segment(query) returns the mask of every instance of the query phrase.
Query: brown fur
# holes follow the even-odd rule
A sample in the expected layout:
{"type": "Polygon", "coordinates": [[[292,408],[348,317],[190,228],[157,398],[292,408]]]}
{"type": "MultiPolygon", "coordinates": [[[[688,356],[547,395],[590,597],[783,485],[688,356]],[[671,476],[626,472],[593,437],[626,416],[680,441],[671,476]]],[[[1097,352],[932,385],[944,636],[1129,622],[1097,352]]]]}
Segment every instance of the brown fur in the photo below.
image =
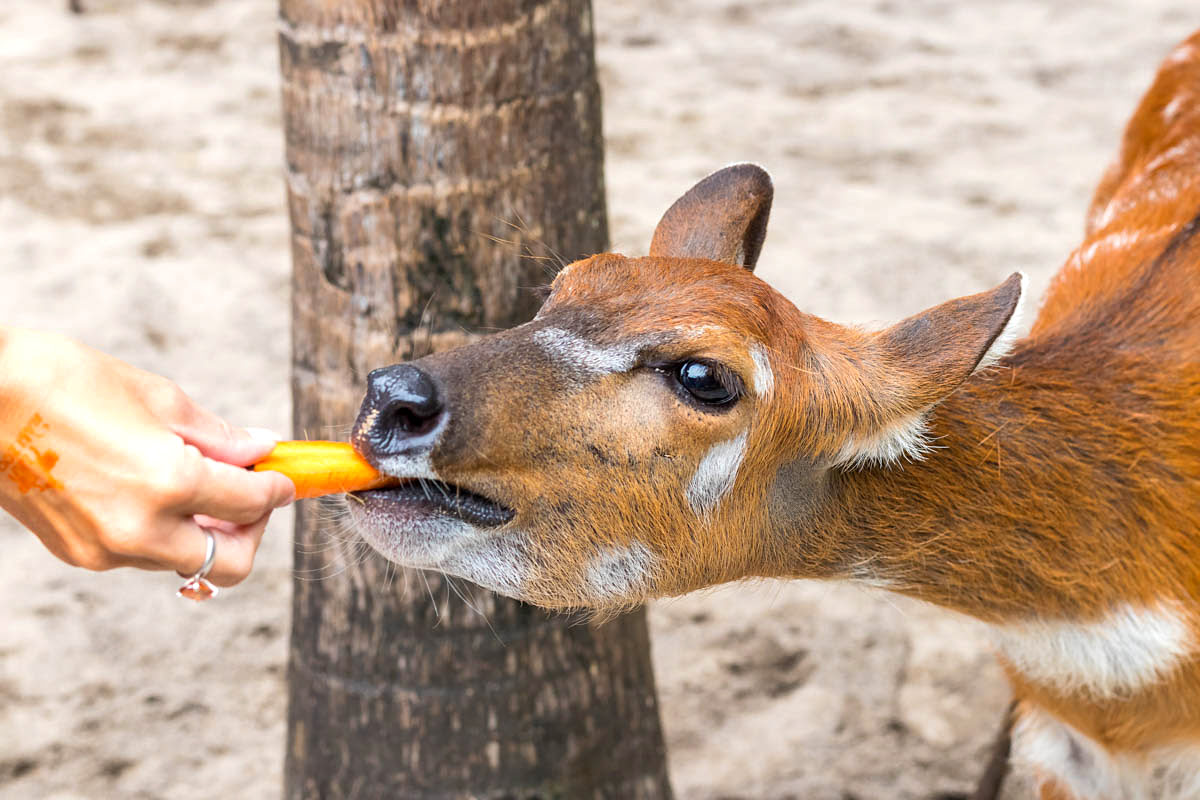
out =
{"type": "MultiPolygon", "coordinates": [[[[772,196],[766,173],[744,164],[713,175],[679,200],[659,224],[649,258],[597,255],[563,270],[536,321],[463,349],[420,360],[448,396],[450,426],[431,454],[439,477],[511,507],[517,517],[499,533],[513,537],[525,572],[519,596],[542,606],[613,608],[751,575],[886,581],[894,590],[998,624],[1033,617],[1089,622],[1121,603],[1172,603],[1191,610],[1200,596],[1200,220],[1200,40],[1198,33],[1164,67],[1129,125],[1117,164],[1105,175],[1088,216],[1088,235],[1057,276],[1030,335],[994,368],[975,370],[1012,315],[1021,289],[1015,277],[989,292],[950,301],[876,334],[847,328],[805,314],[752,274],[772,196]],[[934,451],[926,459],[855,470],[837,466],[838,452],[926,412],[934,451]],[[668,367],[691,357],[720,362],[747,388],[739,402],[717,411],[688,404],[673,384],[668,367]],[[745,432],[748,442],[732,488],[710,512],[696,513],[685,492],[707,452],[745,432]],[[621,595],[599,597],[587,583],[588,568],[602,553],[636,544],[654,556],[650,575],[621,595]],[[538,340],[552,330],[566,332],[590,352],[635,354],[629,368],[595,371],[585,362],[566,366],[538,340]],[[761,395],[754,391],[754,345],[768,352],[775,385],[761,395]]],[[[1160,746],[1200,742],[1200,661],[1194,657],[1159,684],[1117,699],[1061,692],[1008,671],[1023,708],[1041,708],[1113,751],[1138,754],[1160,746]]],[[[1069,798],[1064,789],[1048,783],[1043,798],[1069,798]]]]}

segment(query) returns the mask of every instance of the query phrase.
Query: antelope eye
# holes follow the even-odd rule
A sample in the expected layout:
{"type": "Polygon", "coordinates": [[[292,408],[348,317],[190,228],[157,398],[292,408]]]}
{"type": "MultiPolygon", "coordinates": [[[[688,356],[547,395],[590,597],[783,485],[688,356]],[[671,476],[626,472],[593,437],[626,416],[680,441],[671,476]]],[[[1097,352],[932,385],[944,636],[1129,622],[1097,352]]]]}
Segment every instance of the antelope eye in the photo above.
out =
{"type": "Polygon", "coordinates": [[[680,386],[699,402],[710,405],[723,405],[735,399],[737,393],[727,384],[728,380],[715,365],[700,361],[685,361],[677,366],[675,376],[680,386]]]}

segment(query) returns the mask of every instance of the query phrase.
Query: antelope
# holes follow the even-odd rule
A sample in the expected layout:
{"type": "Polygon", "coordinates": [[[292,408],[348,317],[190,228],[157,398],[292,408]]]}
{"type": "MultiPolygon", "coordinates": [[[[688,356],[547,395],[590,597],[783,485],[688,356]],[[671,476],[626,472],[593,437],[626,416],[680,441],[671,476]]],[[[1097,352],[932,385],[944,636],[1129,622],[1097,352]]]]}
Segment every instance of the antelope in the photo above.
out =
{"type": "Polygon", "coordinates": [[[1016,340],[1026,293],[1019,273],[992,289],[943,303],[876,332],[843,326],[804,313],[752,273],[763,243],[774,190],[766,172],[739,164],[707,176],[674,203],[657,226],[646,258],[603,253],[570,264],[556,276],[534,320],[464,347],[373,371],[350,441],[379,471],[402,480],[397,487],[360,493],[350,509],[362,537],[394,563],[446,572],[542,607],[611,610],[751,576],[852,581],[917,598],[975,618],[987,626],[1014,692],[1013,759],[1035,774],[1042,800],[1200,797],[1200,294],[1200,32],[1170,54],[1127,127],[1116,163],[1106,172],[1087,213],[1086,236],[1057,275],[1027,336],[1016,340]]]}

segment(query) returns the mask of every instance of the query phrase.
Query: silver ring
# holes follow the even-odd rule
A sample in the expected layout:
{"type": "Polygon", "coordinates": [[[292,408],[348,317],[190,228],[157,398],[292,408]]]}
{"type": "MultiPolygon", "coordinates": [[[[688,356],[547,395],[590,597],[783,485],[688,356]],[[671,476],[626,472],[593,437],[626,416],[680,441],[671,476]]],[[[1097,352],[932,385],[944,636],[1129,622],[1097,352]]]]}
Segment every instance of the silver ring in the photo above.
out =
{"type": "Polygon", "coordinates": [[[185,598],[200,602],[216,597],[219,589],[206,579],[214,564],[216,552],[216,539],[212,531],[205,528],[200,528],[206,537],[206,551],[204,560],[198,571],[189,578],[177,591],[176,596],[185,598]]]}

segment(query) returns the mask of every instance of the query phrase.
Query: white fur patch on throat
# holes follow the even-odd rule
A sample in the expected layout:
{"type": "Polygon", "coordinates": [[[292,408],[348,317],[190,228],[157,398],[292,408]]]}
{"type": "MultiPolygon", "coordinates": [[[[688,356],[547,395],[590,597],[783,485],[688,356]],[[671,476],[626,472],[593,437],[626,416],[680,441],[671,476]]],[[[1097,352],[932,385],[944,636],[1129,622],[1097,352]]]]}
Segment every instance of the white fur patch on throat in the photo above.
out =
{"type": "Polygon", "coordinates": [[[689,504],[695,513],[702,515],[709,513],[714,510],[721,500],[734,486],[740,466],[744,458],[747,446],[748,432],[744,432],[733,439],[713,445],[701,460],[687,488],[686,493],[689,504]]]}
{"type": "Polygon", "coordinates": [[[1044,711],[1034,708],[1024,708],[1013,729],[1012,737],[1013,747],[1012,761],[1018,772],[1031,772],[1042,783],[1053,782],[1080,800],[1189,800],[1200,796],[1200,747],[1174,747],[1160,748],[1141,755],[1112,753],[1095,741],[1044,711]]]}
{"type": "Polygon", "coordinates": [[[608,603],[641,599],[650,583],[654,560],[649,549],[639,542],[634,542],[627,546],[607,546],[587,566],[585,580],[590,602],[608,603]]]}
{"type": "Polygon", "coordinates": [[[1022,272],[1020,276],[1020,288],[1017,303],[1007,323],[976,366],[974,371],[977,372],[995,364],[1010,352],[1019,335],[1022,323],[1026,301],[1027,291],[1027,276],[1022,272]]]}
{"type": "Polygon", "coordinates": [[[927,425],[927,411],[897,420],[872,435],[849,437],[833,460],[833,466],[854,469],[891,466],[905,459],[921,461],[931,449],[927,425]]]}
{"type": "Polygon", "coordinates": [[[1023,676],[1032,682],[1066,692],[1085,691],[1099,698],[1117,698],[1153,685],[1161,680],[1195,650],[1187,617],[1180,610],[1166,603],[1151,607],[1139,607],[1124,603],[1099,620],[1087,623],[1035,619],[1016,623],[990,626],[994,642],[1001,654],[1023,676]]]}

